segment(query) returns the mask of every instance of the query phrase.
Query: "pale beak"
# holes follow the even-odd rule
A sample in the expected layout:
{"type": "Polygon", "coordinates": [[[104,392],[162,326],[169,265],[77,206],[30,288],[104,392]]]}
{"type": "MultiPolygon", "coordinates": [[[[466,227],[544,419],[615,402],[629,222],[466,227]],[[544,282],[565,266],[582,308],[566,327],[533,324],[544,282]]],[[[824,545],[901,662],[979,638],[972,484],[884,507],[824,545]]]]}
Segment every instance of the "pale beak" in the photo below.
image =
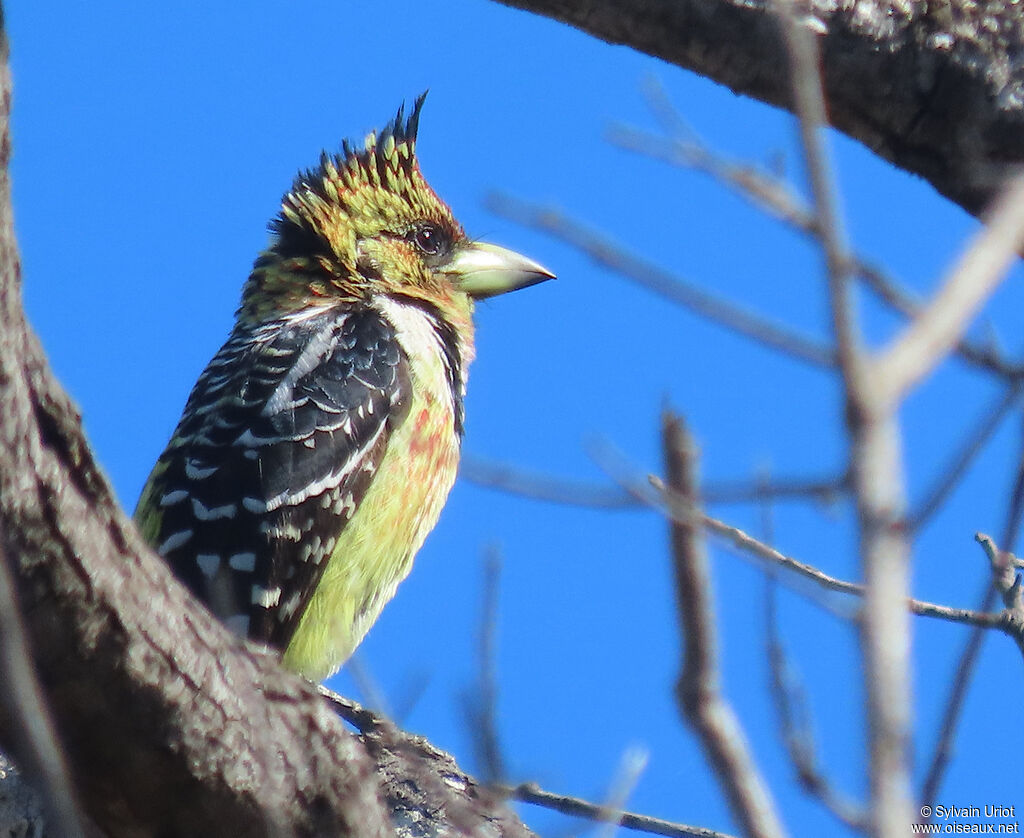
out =
{"type": "Polygon", "coordinates": [[[556,276],[538,263],[510,250],[497,246],[480,242],[474,242],[459,246],[452,260],[441,269],[451,275],[455,285],[473,298],[481,299],[528,287],[556,276]]]}

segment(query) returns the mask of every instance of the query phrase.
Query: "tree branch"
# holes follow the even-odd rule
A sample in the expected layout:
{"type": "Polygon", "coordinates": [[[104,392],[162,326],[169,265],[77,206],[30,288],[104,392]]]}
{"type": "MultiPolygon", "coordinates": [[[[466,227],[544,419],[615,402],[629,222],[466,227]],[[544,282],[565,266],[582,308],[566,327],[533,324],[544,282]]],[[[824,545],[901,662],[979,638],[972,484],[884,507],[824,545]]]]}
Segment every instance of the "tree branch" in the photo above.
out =
{"type": "Polygon", "coordinates": [[[1017,176],[1008,183],[987,215],[987,225],[974,238],[931,301],[873,361],[872,369],[881,401],[895,405],[950,352],[982,305],[1004,279],[1024,244],[1024,176],[1017,176]]]}
{"type": "MultiPolygon", "coordinates": [[[[930,182],[939,192],[976,216],[990,203],[1008,171],[1024,161],[1024,66],[1015,58],[1024,37],[1024,20],[1013,0],[950,0],[938,4],[862,0],[856,3],[812,0],[800,4],[802,24],[815,31],[821,57],[829,123],[889,162],[930,182]]],[[[721,83],[738,93],[793,111],[791,89],[779,68],[788,63],[770,0],[501,0],[505,4],[563,21],[603,40],[629,46],[721,83]]]]}
{"type": "Polygon", "coordinates": [[[708,569],[697,502],[698,497],[694,446],[679,418],[666,411],[662,423],[663,445],[668,486],[686,505],[670,520],[670,535],[678,614],[683,645],[682,666],[676,688],[676,698],[681,712],[694,729],[726,795],[733,813],[744,834],[753,838],[777,838],[786,834],[772,797],[749,750],[740,723],[722,693],[717,655],[717,643],[708,569]]]}
{"type": "Polygon", "coordinates": [[[486,201],[487,208],[497,214],[530,228],[547,233],[573,246],[599,264],[627,279],[689,310],[700,318],[717,324],[735,333],[813,366],[832,369],[836,362],[835,352],[832,348],[747,309],[708,292],[631,253],[612,242],[609,238],[590,230],[553,209],[548,209],[501,194],[491,194],[486,201]]]}

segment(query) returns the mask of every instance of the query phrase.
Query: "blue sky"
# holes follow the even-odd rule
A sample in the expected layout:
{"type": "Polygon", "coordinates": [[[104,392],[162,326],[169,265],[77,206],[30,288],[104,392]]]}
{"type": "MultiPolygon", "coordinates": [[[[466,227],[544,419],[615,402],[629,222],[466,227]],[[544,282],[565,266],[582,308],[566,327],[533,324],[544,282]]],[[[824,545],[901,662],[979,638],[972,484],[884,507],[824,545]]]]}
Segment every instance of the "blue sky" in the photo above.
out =
{"type": "MultiPolygon", "coordinates": [[[[791,118],[654,59],[597,41],[559,24],[486,2],[396,3],[363,2],[249,3],[244,10],[189,2],[162,9],[111,3],[11,4],[8,13],[15,84],[13,190],[28,313],[58,373],[80,406],[96,454],[128,509],[173,429],[191,385],[230,328],[240,288],[293,174],[346,137],[360,137],[428,87],[418,148],[425,175],[471,234],[516,248],[554,269],[559,280],[481,306],[464,450],[578,480],[604,480],[588,449],[610,442],[641,470],[659,469],[658,416],[666,399],[685,413],[702,446],[703,471],[709,480],[834,473],[844,465],[837,388],[823,373],[769,353],[627,284],[564,245],[487,212],[482,200],[493,189],[556,207],[700,285],[816,336],[828,335],[820,260],[804,241],[704,178],[614,149],[603,137],[612,123],[655,127],[641,95],[642,80],[654,74],[698,133],[724,154],[783,166],[800,182],[800,165],[791,118]]],[[[664,523],[656,514],[549,506],[460,482],[410,576],[360,651],[361,661],[405,723],[475,768],[461,700],[476,678],[475,647],[485,549],[498,544],[504,557],[499,620],[500,732],[512,778],[600,800],[630,746],[647,748],[651,758],[627,804],[637,811],[728,831],[736,830],[694,739],[680,724],[670,701],[678,654],[664,523]]],[[[976,223],[921,182],[893,170],[847,139],[832,137],[845,212],[855,248],[919,291],[932,287],[976,223]]],[[[842,829],[794,787],[766,688],[763,574],[753,565],[717,548],[712,553],[721,626],[724,681],[794,835],[841,834],[842,829]]],[[[853,629],[788,591],[781,596],[782,630],[811,705],[823,764],[837,785],[857,798],[865,793],[860,674],[853,629]]],[[[1020,419],[1007,421],[923,539],[915,556],[914,592],[923,598],[972,608],[983,590],[983,559],[972,534],[1001,529],[1020,419]]],[[[1017,718],[1023,681],[1020,657],[1008,640],[993,636],[986,644],[942,800],[957,806],[1022,803],[1015,765],[1024,741],[1017,718]]],[[[912,498],[919,495],[998,388],[981,374],[951,362],[916,394],[903,411],[912,498]]],[[[780,548],[846,579],[859,576],[850,512],[792,503],[774,509],[775,539],[780,548]]],[[[919,619],[915,624],[916,759],[922,776],[964,630],[919,619]]],[[[988,328],[1009,352],[1019,350],[1020,268],[987,310],[988,328]]],[[[891,333],[897,321],[867,303],[868,330],[875,341],[891,333]]],[[[712,512],[759,533],[758,510],[725,506],[712,512]]],[[[565,823],[525,806],[526,822],[551,834],[565,823]]],[[[352,691],[345,672],[332,685],[352,691]]]]}

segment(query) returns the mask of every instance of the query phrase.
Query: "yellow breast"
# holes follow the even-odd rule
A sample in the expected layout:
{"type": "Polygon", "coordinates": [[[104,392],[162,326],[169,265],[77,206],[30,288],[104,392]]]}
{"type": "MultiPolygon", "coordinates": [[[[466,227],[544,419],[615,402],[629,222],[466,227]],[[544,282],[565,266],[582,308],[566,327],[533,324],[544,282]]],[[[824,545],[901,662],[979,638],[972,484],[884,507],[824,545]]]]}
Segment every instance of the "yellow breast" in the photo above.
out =
{"type": "Polygon", "coordinates": [[[438,518],[456,476],[460,444],[455,425],[455,404],[446,369],[442,346],[428,316],[418,308],[387,300],[379,302],[389,320],[395,325],[398,338],[408,359],[412,388],[409,411],[400,426],[393,430],[380,464],[361,503],[339,537],[319,583],[283,656],[286,666],[317,682],[334,673],[348,658],[411,569],[413,558],[438,518]]]}

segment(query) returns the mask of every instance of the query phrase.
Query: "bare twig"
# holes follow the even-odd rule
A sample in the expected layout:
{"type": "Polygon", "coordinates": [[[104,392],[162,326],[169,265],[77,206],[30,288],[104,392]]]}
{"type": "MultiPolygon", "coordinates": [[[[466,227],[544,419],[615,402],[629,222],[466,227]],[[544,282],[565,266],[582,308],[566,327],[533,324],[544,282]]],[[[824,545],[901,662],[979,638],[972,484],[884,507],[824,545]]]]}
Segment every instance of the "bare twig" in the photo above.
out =
{"type": "MultiPolygon", "coordinates": [[[[506,797],[546,808],[566,815],[598,822],[614,822],[627,829],[676,838],[735,838],[731,835],[710,829],[673,822],[658,818],[614,809],[576,797],[558,794],[541,789],[536,783],[529,782],[514,786],[498,784],[492,788],[506,797]]],[[[365,734],[386,728],[393,739],[404,739],[408,748],[418,747],[421,739],[398,729],[387,719],[351,700],[321,685],[318,692],[333,706],[336,713],[365,734]]]]}
{"type": "Polygon", "coordinates": [[[73,838],[84,838],[85,833],[65,762],[50,715],[42,696],[28,650],[28,641],[22,623],[2,534],[0,532],[0,674],[0,716],[7,715],[11,722],[6,726],[18,738],[13,744],[22,768],[35,781],[35,787],[41,798],[52,833],[73,838]]]}
{"type": "Polygon", "coordinates": [[[638,500],[617,486],[596,485],[553,476],[525,469],[505,463],[485,459],[464,453],[460,462],[459,477],[477,485],[500,490],[511,494],[547,502],[567,505],[608,509],[634,509],[641,505],[638,500]]]}
{"type": "Polygon", "coordinates": [[[743,504],[767,500],[775,502],[790,500],[805,500],[825,504],[833,504],[849,490],[849,482],[846,474],[830,478],[774,478],[770,481],[763,482],[751,481],[709,481],[706,485],[702,498],[707,505],[743,504]]]}
{"type": "Polygon", "coordinates": [[[1016,473],[1001,537],[1006,551],[1011,551],[1015,549],[1021,526],[1022,514],[1024,510],[1024,423],[1022,423],[1020,440],[1021,442],[1018,453],[1016,473]]]}
{"type": "Polygon", "coordinates": [[[663,419],[663,444],[668,484],[674,495],[683,499],[687,504],[671,522],[670,535],[680,629],[683,645],[682,667],[676,688],[677,703],[683,716],[694,729],[723,787],[734,816],[746,835],[766,838],[785,834],[770,793],[750,753],[739,722],[721,690],[710,580],[704,551],[700,517],[694,514],[698,496],[694,447],[680,420],[666,410],[663,419]]]}
{"type": "Polygon", "coordinates": [[[1024,175],[1018,175],[1009,182],[988,214],[986,226],[978,233],[948,275],[939,291],[917,318],[880,353],[872,365],[881,401],[894,406],[946,355],[967,327],[976,312],[1002,281],[1024,245],[1024,175]]]}
{"type": "MultiPolygon", "coordinates": [[[[742,555],[749,555],[809,580],[825,590],[861,597],[867,595],[865,586],[832,576],[812,565],[785,554],[738,528],[710,516],[698,509],[688,508],[685,500],[672,493],[661,478],[651,474],[642,480],[619,459],[608,454],[601,456],[600,461],[610,475],[639,500],[671,517],[698,515],[702,524],[708,532],[720,538],[742,555]]],[[[983,612],[951,607],[908,597],[905,606],[911,614],[962,624],[998,630],[1020,643],[1024,639],[1024,627],[1017,625],[1004,614],[983,612]]]]}
{"type": "MultiPolygon", "coordinates": [[[[1002,355],[997,347],[979,343],[962,334],[953,345],[953,351],[965,361],[979,368],[1001,376],[1011,382],[1019,382],[1024,376],[1024,366],[1018,360],[1009,360],[1002,355]]],[[[908,317],[917,317],[923,309],[923,303],[899,286],[877,268],[859,262],[856,267],[858,277],[883,301],[893,309],[908,317]]]]}
{"type": "Polygon", "coordinates": [[[467,698],[469,715],[472,722],[473,740],[484,781],[492,785],[504,782],[507,775],[498,732],[497,716],[498,684],[496,658],[499,584],[502,560],[501,552],[493,546],[486,550],[484,565],[484,577],[479,634],[479,673],[476,694],[467,698]]]}
{"type": "Polygon", "coordinates": [[[982,546],[990,563],[994,585],[1002,598],[1006,609],[1018,624],[1024,623],[1024,598],[1021,581],[1017,573],[1019,560],[1007,551],[999,550],[992,538],[982,533],[976,533],[976,539],[982,546]]]}
{"type": "MultiPolygon", "coordinates": [[[[959,659],[943,714],[938,737],[921,792],[921,802],[930,803],[935,800],[946,769],[952,756],[952,747],[967,692],[984,640],[984,632],[977,628],[970,634],[959,659]]],[[[1006,589],[1006,572],[1015,577],[1016,565],[1010,553],[1002,551],[987,537],[979,534],[977,538],[986,550],[994,575],[986,584],[980,607],[987,611],[993,607],[1001,579],[1006,589]],[[999,565],[1000,561],[1006,564],[1005,572],[999,565]]],[[[1021,520],[1021,509],[1024,504],[1024,435],[1018,455],[1016,472],[1003,531],[1003,544],[1012,545],[1016,542],[1021,520]]],[[[1024,639],[1017,637],[1018,646],[1024,651],[1024,639]]],[[[1007,615],[1012,616],[1013,612],[1008,602],[1007,615]]]]}
{"type": "MultiPolygon", "coordinates": [[[[765,569],[765,638],[770,674],[769,685],[780,723],[782,736],[799,781],[806,791],[815,797],[838,818],[852,828],[862,829],[865,817],[855,804],[833,788],[817,764],[814,739],[807,699],[787,658],[778,625],[778,584],[779,568],[769,564],[765,569]]],[[[774,521],[770,499],[764,498],[761,503],[763,543],[770,544],[774,541],[774,521]]]]}
{"type": "MultiPolygon", "coordinates": [[[[748,534],[742,530],[706,515],[701,515],[702,523],[709,532],[720,536],[739,549],[814,582],[825,589],[863,598],[866,594],[866,586],[837,578],[825,573],[816,567],[784,554],[748,534]]],[[[998,629],[1020,643],[1024,634],[1001,614],[957,608],[908,597],[906,601],[907,610],[913,614],[986,629],[998,629]]]]}
{"type": "MultiPolygon", "coordinates": [[[[945,707],[938,737],[921,791],[920,802],[930,804],[936,799],[947,767],[952,757],[954,740],[959,719],[984,637],[984,633],[979,627],[971,633],[960,658],[945,707]]],[[[1018,564],[1010,553],[1001,550],[989,536],[978,532],[975,539],[982,545],[991,566],[991,581],[986,584],[981,606],[989,610],[994,603],[997,591],[1002,594],[1006,608],[1004,615],[1007,622],[1018,629],[1017,640],[1018,647],[1024,655],[1024,605],[1021,600],[1020,582],[1016,572],[1018,564]]],[[[1007,521],[1007,534],[1011,535],[1015,525],[1014,508],[1020,501],[1011,500],[1010,511],[1007,521]]],[[[1019,467],[1017,485],[1021,484],[1019,467]]],[[[1020,493],[1015,491],[1014,498],[1020,493]]]]}
{"type": "Polygon", "coordinates": [[[512,787],[499,787],[501,791],[511,798],[527,803],[544,807],[567,815],[602,822],[616,822],[624,828],[674,838],[734,838],[729,835],[715,830],[668,821],[658,818],[610,809],[579,798],[545,791],[533,783],[525,783],[512,787]]]}
{"type": "MultiPolygon", "coordinates": [[[[616,484],[607,486],[564,478],[464,453],[460,465],[460,477],[476,485],[499,490],[510,494],[542,501],[572,506],[608,509],[637,509],[646,503],[616,484]]],[[[804,500],[828,504],[835,502],[848,488],[847,476],[827,478],[781,478],[766,482],[747,480],[717,481],[706,484],[703,499],[709,505],[750,503],[766,498],[774,500],[804,500]]]]}
{"type": "Polygon", "coordinates": [[[573,221],[554,209],[544,208],[502,194],[491,194],[486,203],[491,211],[524,225],[550,234],[588,255],[593,261],[727,329],[813,366],[831,368],[835,366],[835,354],[832,348],[790,330],[781,325],[713,295],[634,255],[615,245],[611,241],[573,221]]]}
{"type": "Polygon", "coordinates": [[[864,374],[859,332],[852,304],[850,282],[852,264],[841,214],[839,210],[833,172],[821,134],[822,126],[827,124],[824,100],[820,82],[819,60],[812,34],[797,23],[789,0],[778,0],[778,9],[790,65],[790,81],[804,155],[814,203],[815,229],[826,263],[832,324],[836,336],[839,365],[848,389],[861,386],[859,380],[864,374]]]}
{"type": "MultiPolygon", "coordinates": [[[[819,220],[803,199],[784,180],[750,164],[739,164],[727,159],[700,141],[671,104],[662,88],[653,81],[646,85],[645,93],[652,111],[658,117],[668,137],[660,137],[623,125],[612,126],[608,140],[621,148],[704,173],[795,230],[817,239],[820,227],[819,220]]],[[[852,273],[893,310],[907,317],[916,317],[923,304],[878,267],[856,254],[850,254],[852,273]]],[[[955,352],[968,363],[1012,381],[1019,380],[1024,374],[1024,365],[1006,360],[995,348],[977,343],[964,336],[955,343],[955,352]]]]}
{"type": "Polygon", "coordinates": [[[839,819],[852,829],[863,830],[866,821],[865,814],[857,805],[833,788],[818,765],[806,697],[798,683],[787,658],[778,628],[777,611],[777,589],[774,578],[770,576],[766,581],[766,641],[770,673],[770,688],[780,722],[783,739],[801,785],[839,819]]]}
{"type": "Polygon", "coordinates": [[[826,115],[816,46],[811,32],[799,23],[793,0],[777,0],[776,5],[789,59],[790,83],[819,226],[818,231],[827,267],[830,308],[837,344],[851,446],[850,458],[859,524],[860,549],[866,585],[861,629],[868,722],[871,833],[878,838],[903,835],[912,820],[909,755],[911,713],[910,654],[910,626],[906,607],[909,585],[909,545],[902,522],[905,505],[901,449],[895,398],[884,399],[875,376],[889,374],[885,365],[870,365],[863,350],[849,283],[851,263],[833,184],[832,171],[821,136],[826,115]]]}
{"type": "Polygon", "coordinates": [[[1019,382],[1007,388],[983,414],[981,420],[975,430],[967,436],[960,449],[956,452],[917,506],[907,517],[907,528],[914,533],[930,520],[956,486],[976,456],[983,448],[1010,409],[1019,402],[1023,387],[1019,382]]]}

